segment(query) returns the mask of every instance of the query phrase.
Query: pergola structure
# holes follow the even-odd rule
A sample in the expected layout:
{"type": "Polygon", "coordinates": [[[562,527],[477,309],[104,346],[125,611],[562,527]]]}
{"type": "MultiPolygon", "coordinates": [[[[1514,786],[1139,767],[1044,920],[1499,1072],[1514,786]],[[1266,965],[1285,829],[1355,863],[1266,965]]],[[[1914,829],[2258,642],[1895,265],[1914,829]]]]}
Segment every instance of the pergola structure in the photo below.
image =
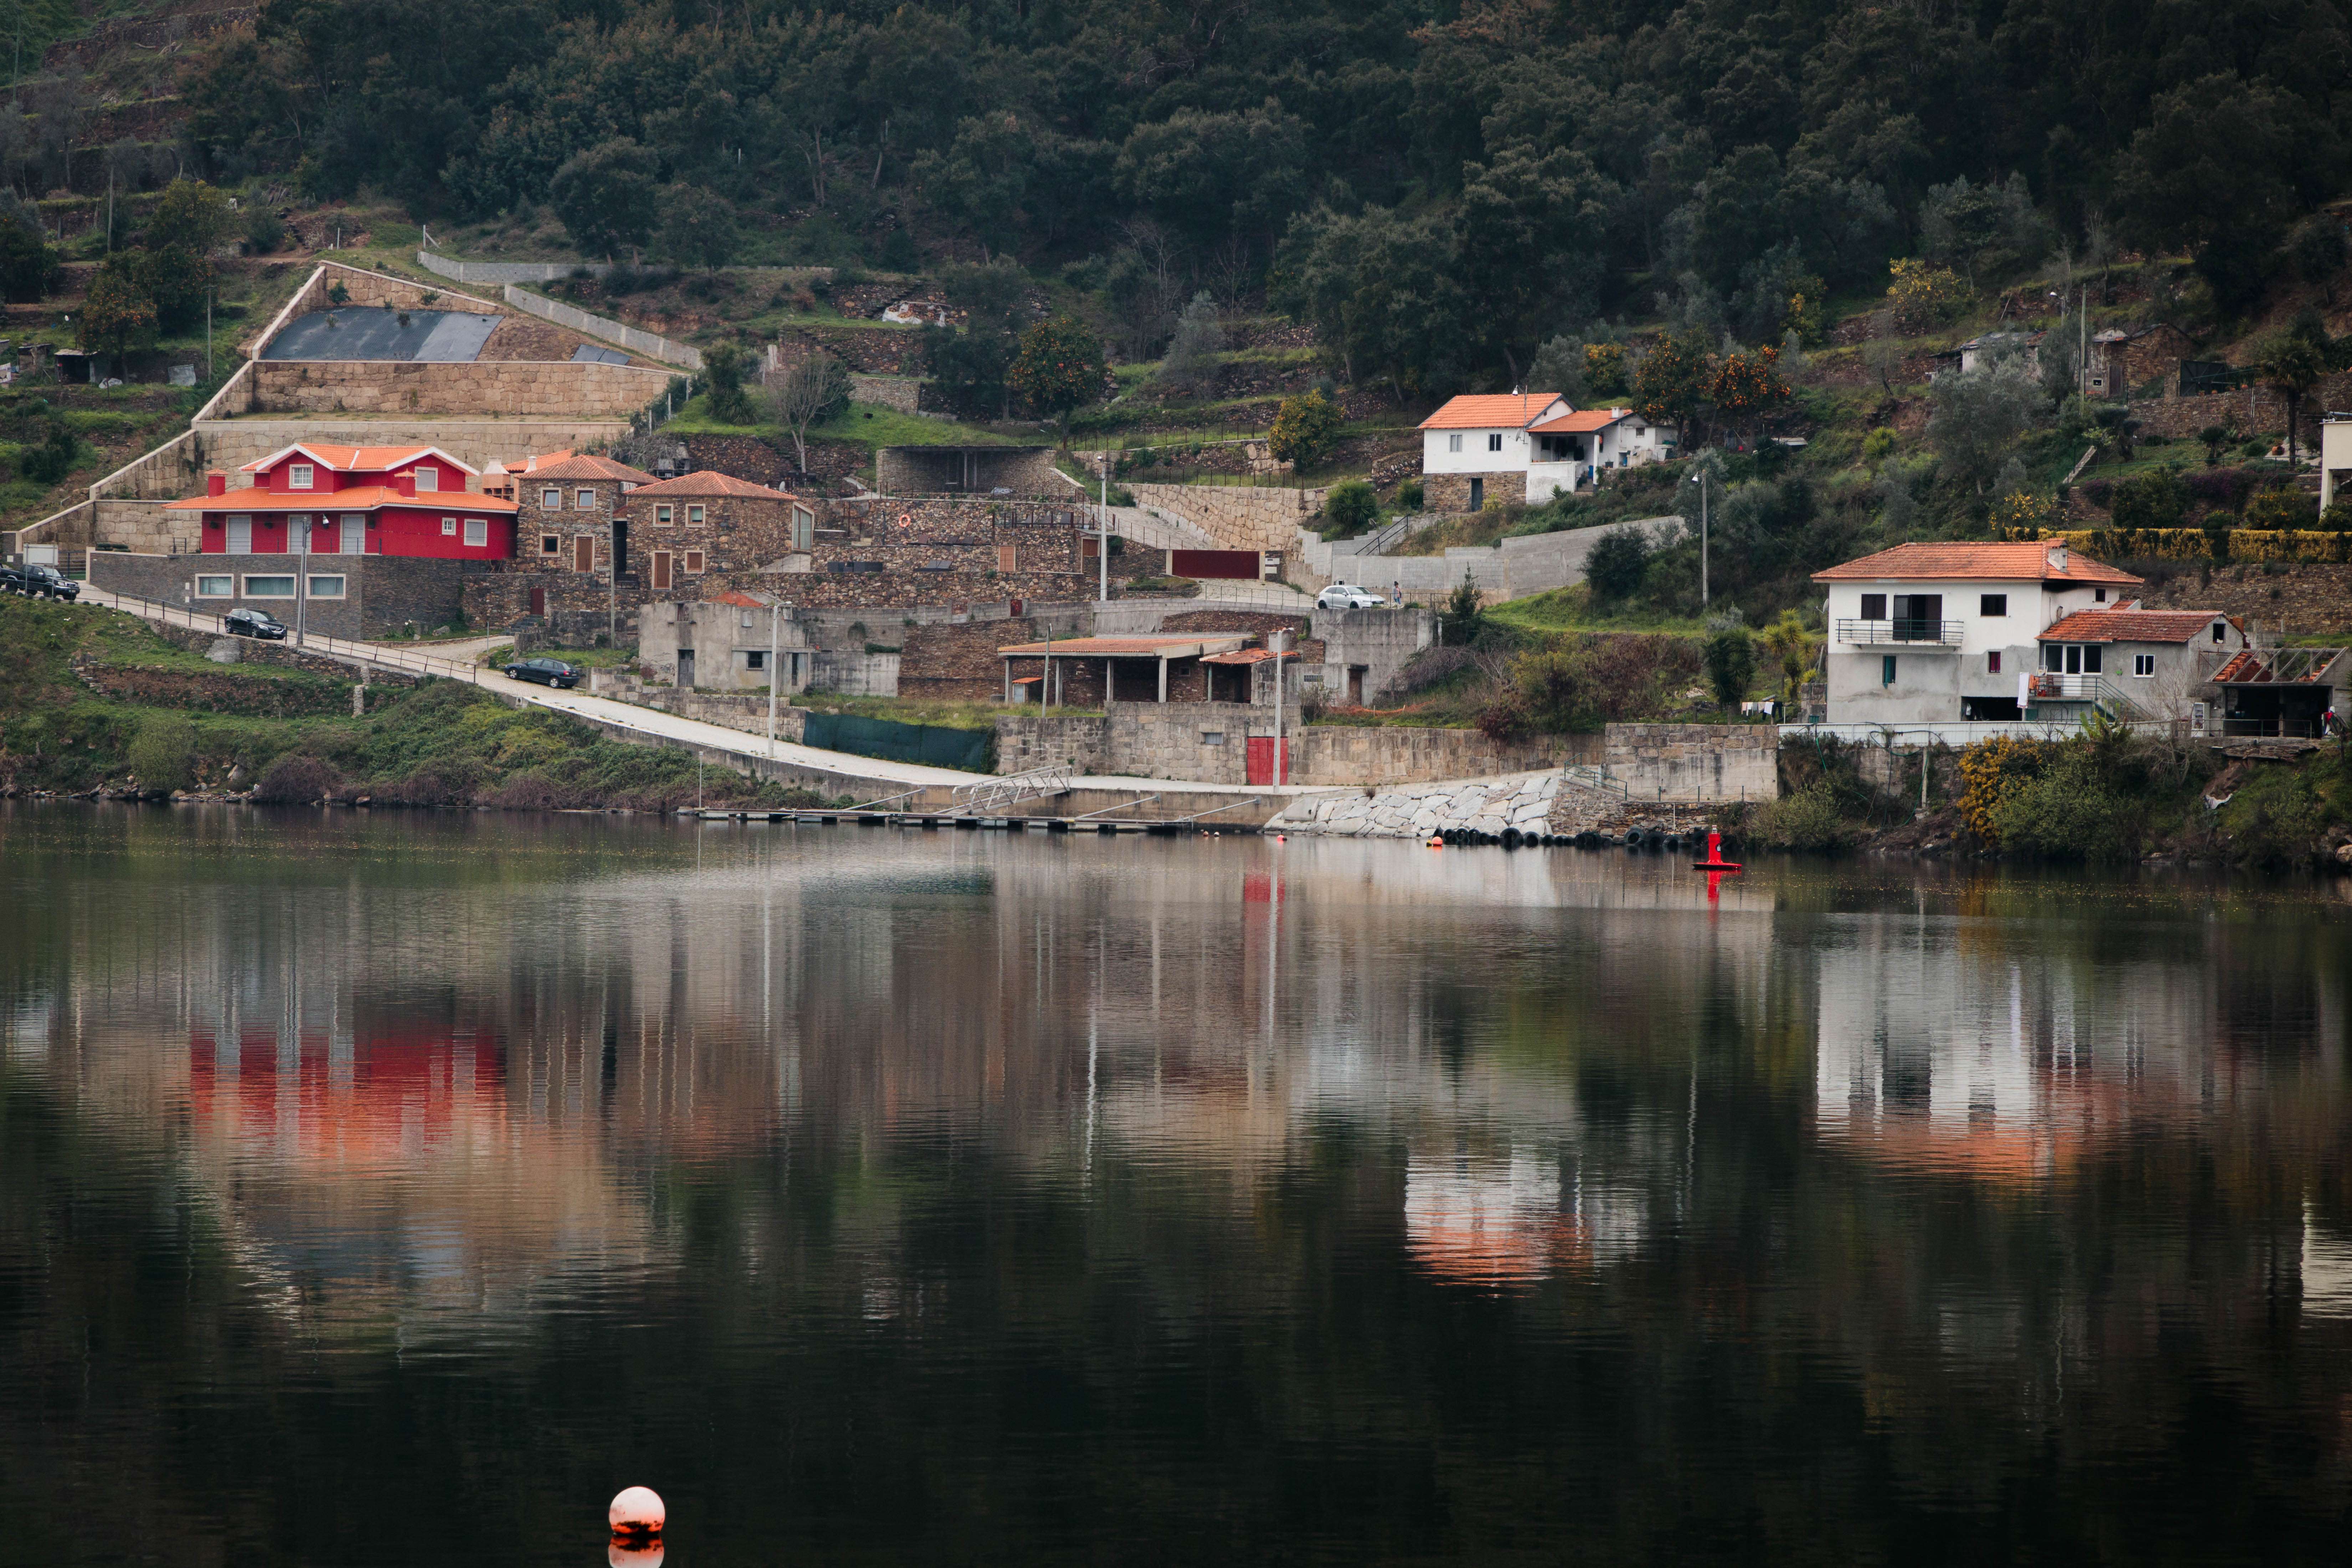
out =
{"type": "MultiPolygon", "coordinates": [[[[1096,637],[1041,641],[999,647],[1004,669],[1005,701],[1012,702],[1016,688],[1037,685],[1045,701],[1061,702],[1066,683],[1098,693],[1104,703],[1123,700],[1171,701],[1171,677],[1186,700],[1248,702],[1254,700],[1255,665],[1276,657],[1268,650],[1250,646],[1255,639],[1247,633],[1168,637],[1096,637]],[[1218,676],[1227,669],[1240,674],[1238,695],[1219,695],[1218,676]],[[1150,695],[1121,690],[1122,682],[1150,683],[1150,695]],[[1016,664],[1034,666],[1034,673],[1016,676],[1016,664]]],[[[1296,658],[1294,651],[1280,657],[1296,658]]]]}

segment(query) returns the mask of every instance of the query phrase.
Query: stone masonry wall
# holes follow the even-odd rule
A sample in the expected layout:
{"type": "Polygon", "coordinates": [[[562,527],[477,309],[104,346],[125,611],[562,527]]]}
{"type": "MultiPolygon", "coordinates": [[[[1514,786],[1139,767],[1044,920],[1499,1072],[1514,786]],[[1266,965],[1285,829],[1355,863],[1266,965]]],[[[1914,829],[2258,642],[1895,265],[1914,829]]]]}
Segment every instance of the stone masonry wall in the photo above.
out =
{"type": "Polygon", "coordinates": [[[963,624],[918,626],[906,629],[900,657],[898,691],[902,697],[950,700],[992,700],[1003,697],[1003,670],[997,648],[1039,639],[1043,633],[1034,620],[1026,617],[963,624]]]}
{"type": "Polygon", "coordinates": [[[1778,728],[1770,725],[1612,724],[1605,727],[1604,763],[1609,779],[1635,800],[1712,803],[1778,799],[1778,728]]]}
{"type": "Polygon", "coordinates": [[[887,407],[907,414],[918,414],[921,381],[911,377],[877,376],[851,374],[851,398],[856,402],[887,407]]]}
{"type": "Polygon", "coordinates": [[[1560,774],[1546,773],[1486,782],[1297,799],[1267,825],[1268,829],[1309,835],[1425,839],[1437,833],[1460,828],[1497,836],[1511,828],[1524,834],[1546,834],[1561,785],[1560,774]]]}
{"type": "Polygon", "coordinates": [[[1297,552],[1298,526],[1321,510],[1327,491],[1320,489],[1246,488],[1243,487],[1135,484],[1129,486],[1140,507],[1163,512],[1190,523],[1208,534],[1216,549],[1297,552]]]}
{"type": "Polygon", "coordinates": [[[625,418],[663,394],[672,373],[658,368],[590,363],[541,363],[511,362],[458,363],[341,361],[256,361],[249,382],[247,412],[268,414],[293,412],[378,414],[423,417],[436,415],[625,418]]]}
{"type": "MultiPolygon", "coordinates": [[[[344,575],[347,592],[341,600],[310,598],[304,616],[310,630],[351,639],[387,637],[412,624],[429,629],[458,619],[465,563],[415,557],[314,555],[308,557],[311,574],[344,575]]],[[[295,623],[295,599],[194,598],[194,577],[199,574],[230,575],[240,591],[247,574],[289,575],[299,570],[305,557],[290,554],[198,554],[158,555],[95,551],[90,557],[89,579],[94,586],[167,604],[221,613],[247,605],[266,610],[289,626],[295,623]]]]}
{"type": "Polygon", "coordinates": [[[1431,511],[1442,513],[1463,513],[1474,510],[1470,499],[1470,484],[1473,479],[1484,480],[1483,500],[1518,502],[1525,500],[1527,478],[1524,472],[1498,472],[1480,474],[1429,474],[1424,476],[1424,507],[1431,511]]]}
{"type": "MultiPolygon", "coordinates": [[[[950,489],[947,481],[951,469],[956,482],[954,489],[962,490],[963,449],[939,450],[918,447],[883,447],[877,455],[877,486],[885,497],[911,497],[940,494],[950,489]]],[[[1001,487],[1015,496],[1045,496],[1068,493],[1068,489],[1053,466],[1049,449],[1006,448],[1002,451],[983,449],[980,455],[977,482],[981,493],[1001,487]]]]}
{"type": "MultiPolygon", "coordinates": [[[[1246,740],[1275,733],[1272,709],[1236,703],[1119,702],[1099,718],[1013,713],[998,718],[998,770],[1008,773],[1066,759],[1098,773],[1215,783],[1246,783],[1246,740]],[[1053,754],[1055,745],[1069,748],[1065,757],[1053,754]]],[[[1500,746],[1476,731],[1286,725],[1292,784],[1351,786],[1485,777],[1552,767],[1551,746],[1500,746]]]]}

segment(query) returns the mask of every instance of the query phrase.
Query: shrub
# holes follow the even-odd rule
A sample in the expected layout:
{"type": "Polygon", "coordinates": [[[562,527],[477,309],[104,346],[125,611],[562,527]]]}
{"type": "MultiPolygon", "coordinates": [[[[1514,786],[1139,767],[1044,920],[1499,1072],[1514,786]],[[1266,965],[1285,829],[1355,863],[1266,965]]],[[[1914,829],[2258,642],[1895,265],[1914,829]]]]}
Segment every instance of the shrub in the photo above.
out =
{"type": "Polygon", "coordinates": [[[593,805],[592,793],[577,785],[562,783],[537,770],[528,770],[516,774],[488,798],[486,804],[504,809],[555,810],[593,805]]]}
{"type": "Polygon", "coordinates": [[[266,206],[256,206],[247,214],[244,226],[244,239],[251,254],[268,255],[285,241],[286,227],[275,210],[266,206]]]}
{"type": "Polygon", "coordinates": [[[1324,458],[1338,444],[1344,416],[1339,406],[1318,390],[1284,399],[1270,432],[1270,451],[1276,459],[1293,462],[1298,468],[1308,468],[1324,458]]]}
{"type": "Polygon", "coordinates": [[[1622,601],[1640,589],[1647,573],[1652,553],[1650,540],[1639,528],[1627,526],[1603,535],[1592,544],[1585,563],[1585,575],[1596,599],[1605,602],[1622,601]]]}
{"type": "Polygon", "coordinates": [[[318,758],[302,755],[290,755],[279,758],[266,772],[251,795],[255,801],[266,804],[310,804],[331,796],[341,787],[341,776],[332,765],[318,758]]]}
{"type": "Polygon", "coordinates": [[[1773,847],[1814,851],[1835,852],[1851,847],[1856,831],[1841,815],[1835,787],[1824,778],[1767,805],[1760,814],[1760,837],[1773,847]]]}
{"type": "Polygon", "coordinates": [[[2277,868],[2306,865],[2314,856],[2326,818],[2322,802],[2310,791],[2300,771],[2265,765],[2228,804],[2233,855],[2249,864],[2277,868]]]}
{"type": "Polygon", "coordinates": [[[1533,726],[1533,720],[1518,695],[1514,692],[1490,705],[1479,713],[1475,721],[1478,729],[1490,739],[1499,743],[1510,743],[1524,738],[1533,726]]]}
{"type": "Polygon", "coordinates": [[[1364,531],[1379,516],[1379,502],[1371,486],[1361,479],[1349,479],[1334,486],[1328,494],[1323,508],[1324,523],[1323,537],[1327,540],[1348,539],[1364,531]]]}
{"type": "Polygon", "coordinates": [[[193,783],[192,759],[195,738],[193,725],[184,717],[174,714],[152,716],[143,721],[128,751],[127,762],[142,793],[165,794],[187,788],[193,783]]]}
{"type": "Polygon", "coordinates": [[[1396,505],[1409,511],[1418,511],[1425,503],[1425,489],[1423,480],[1419,477],[1412,477],[1400,482],[1395,492],[1396,505]]]}
{"type": "Polygon", "coordinates": [[[1484,593],[1465,568],[1464,579],[1452,592],[1439,616],[1441,638],[1447,645],[1466,647],[1475,639],[1484,626],[1483,609],[1484,593]]]}
{"type": "Polygon", "coordinates": [[[2211,506],[2227,508],[2233,511],[2241,510],[2254,489],[2258,479],[2268,477],[2234,468],[2210,468],[2182,476],[2182,485],[2193,500],[2211,506]]]}
{"type": "Polygon", "coordinates": [[[1962,819],[1971,833],[1988,844],[1999,844],[2001,837],[1997,814],[2001,805],[2025,784],[2039,776],[2046,763],[2048,748],[2044,742],[2011,735],[2000,735],[1969,747],[1961,752],[1958,764],[1965,786],[1958,805],[1962,819]]]}
{"type": "Polygon", "coordinates": [[[2320,514],[2316,525],[2320,531],[2336,532],[2352,532],[2352,499],[2335,501],[2320,514]]]}
{"type": "Polygon", "coordinates": [[[2114,523],[2118,528],[2172,528],[2179,525],[2187,510],[2189,494],[2177,471],[2165,466],[2133,477],[2116,485],[2109,505],[2114,523]]]}
{"type": "Polygon", "coordinates": [[[2316,498],[2306,493],[2288,487],[2277,486],[2257,492],[2246,505],[2243,514],[2244,527],[2255,530],[2304,530],[2313,527],[2316,515],[2316,498]]]}
{"type": "Polygon", "coordinates": [[[1753,644],[1746,629],[1727,626],[1710,634],[1705,641],[1703,658],[1709,683],[1719,706],[1730,710],[1746,697],[1755,669],[1753,644]]]}
{"type": "Polygon", "coordinates": [[[1991,810],[1990,817],[2003,847],[2054,858],[2119,862],[2138,859],[2144,837],[2144,806],[2116,789],[2093,744],[2070,742],[2058,745],[2055,757],[2036,775],[2018,781],[1991,810]]]}

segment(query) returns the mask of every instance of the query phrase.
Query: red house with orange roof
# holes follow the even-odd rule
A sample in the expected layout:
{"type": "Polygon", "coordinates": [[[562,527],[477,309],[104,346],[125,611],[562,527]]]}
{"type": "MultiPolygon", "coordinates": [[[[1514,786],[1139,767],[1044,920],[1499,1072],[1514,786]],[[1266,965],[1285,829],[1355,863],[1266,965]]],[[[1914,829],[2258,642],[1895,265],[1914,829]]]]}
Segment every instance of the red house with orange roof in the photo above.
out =
{"type": "Polygon", "coordinates": [[[304,443],[289,447],[239,468],[245,483],[232,489],[224,472],[208,474],[206,494],[167,504],[166,511],[200,513],[199,552],[206,554],[383,555],[480,562],[510,560],[515,552],[515,500],[468,489],[478,471],[436,447],[420,446],[370,447],[304,443]]]}

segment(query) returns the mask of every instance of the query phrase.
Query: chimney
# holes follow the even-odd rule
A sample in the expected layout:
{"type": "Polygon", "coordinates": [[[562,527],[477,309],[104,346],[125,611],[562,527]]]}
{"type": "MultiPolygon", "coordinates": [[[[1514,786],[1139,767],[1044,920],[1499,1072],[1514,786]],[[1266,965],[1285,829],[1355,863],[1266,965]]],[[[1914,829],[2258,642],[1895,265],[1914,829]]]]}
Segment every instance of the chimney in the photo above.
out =
{"type": "Polygon", "coordinates": [[[2049,542],[2046,555],[2048,565],[2052,571],[2063,573],[2068,569],[2068,546],[2063,540],[2049,542]]]}
{"type": "Polygon", "coordinates": [[[225,471],[215,469],[206,472],[206,496],[216,497],[225,495],[227,488],[227,476],[225,471]]]}
{"type": "Polygon", "coordinates": [[[394,486],[399,494],[405,498],[414,499],[416,493],[414,467],[395,471],[392,476],[394,486]]]}

